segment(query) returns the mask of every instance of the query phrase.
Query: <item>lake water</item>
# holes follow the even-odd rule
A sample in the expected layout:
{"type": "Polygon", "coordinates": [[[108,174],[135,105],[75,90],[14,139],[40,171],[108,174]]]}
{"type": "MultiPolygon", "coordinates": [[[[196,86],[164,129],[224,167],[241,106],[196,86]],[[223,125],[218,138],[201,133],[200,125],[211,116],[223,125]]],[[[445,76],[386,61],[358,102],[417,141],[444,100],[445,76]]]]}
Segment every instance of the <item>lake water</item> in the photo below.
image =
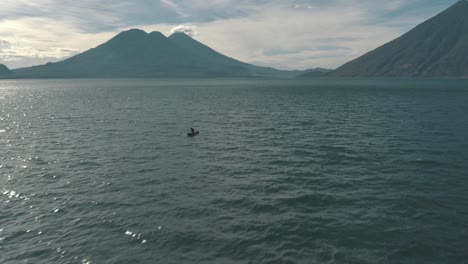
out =
{"type": "Polygon", "coordinates": [[[374,80],[370,79],[288,80],[44,80],[0,81],[0,264],[101,263],[340,263],[465,263],[468,258],[468,80],[374,80]],[[200,135],[190,138],[186,134],[190,126],[200,131],[200,135]]]}

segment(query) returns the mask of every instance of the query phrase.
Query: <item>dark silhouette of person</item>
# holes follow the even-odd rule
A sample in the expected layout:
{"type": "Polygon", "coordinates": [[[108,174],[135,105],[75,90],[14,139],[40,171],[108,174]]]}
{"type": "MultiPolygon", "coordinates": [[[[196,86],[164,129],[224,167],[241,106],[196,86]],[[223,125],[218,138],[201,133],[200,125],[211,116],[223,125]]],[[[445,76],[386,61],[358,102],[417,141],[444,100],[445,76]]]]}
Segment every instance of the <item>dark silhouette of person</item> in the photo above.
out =
{"type": "Polygon", "coordinates": [[[195,130],[192,128],[190,128],[192,134],[195,133],[195,130]]]}

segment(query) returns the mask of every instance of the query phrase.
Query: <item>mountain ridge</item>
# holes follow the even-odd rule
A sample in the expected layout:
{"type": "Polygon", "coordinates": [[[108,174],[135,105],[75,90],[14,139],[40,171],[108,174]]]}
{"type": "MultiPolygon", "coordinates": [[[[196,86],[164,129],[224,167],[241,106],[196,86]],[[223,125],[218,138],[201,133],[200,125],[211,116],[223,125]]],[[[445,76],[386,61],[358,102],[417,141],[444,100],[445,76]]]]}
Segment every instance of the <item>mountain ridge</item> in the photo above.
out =
{"type": "Polygon", "coordinates": [[[155,31],[148,33],[139,29],[132,29],[121,32],[104,43],[72,57],[58,62],[11,70],[1,76],[5,78],[148,78],[171,77],[266,77],[289,78],[302,73],[302,71],[284,71],[271,68],[253,65],[237,60],[222,54],[199,42],[184,33],[175,33],[168,37],[164,36],[161,32],[155,31]]]}
{"type": "Polygon", "coordinates": [[[401,36],[341,66],[327,75],[331,77],[464,77],[468,76],[468,0],[461,0],[437,15],[425,21],[401,36]]]}

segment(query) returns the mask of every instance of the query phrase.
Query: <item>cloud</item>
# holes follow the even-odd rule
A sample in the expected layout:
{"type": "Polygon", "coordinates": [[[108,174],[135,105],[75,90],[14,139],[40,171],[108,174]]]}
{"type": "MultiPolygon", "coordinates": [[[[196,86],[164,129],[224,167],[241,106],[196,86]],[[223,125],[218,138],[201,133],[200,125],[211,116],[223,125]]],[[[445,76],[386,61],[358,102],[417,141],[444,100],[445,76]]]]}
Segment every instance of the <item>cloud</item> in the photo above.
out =
{"type": "Polygon", "coordinates": [[[7,48],[11,47],[11,43],[7,41],[3,40],[0,40],[0,49],[7,48]]]}
{"type": "Polygon", "coordinates": [[[171,29],[171,32],[172,34],[177,33],[184,33],[192,37],[198,36],[199,33],[196,30],[196,26],[190,25],[179,25],[171,29]]]}
{"type": "Polygon", "coordinates": [[[100,44],[115,35],[118,31],[113,32],[95,33],[90,33],[82,32],[80,28],[73,23],[58,19],[39,17],[26,17],[17,19],[2,21],[0,24],[0,34],[3,38],[3,44],[0,49],[0,61],[10,68],[24,67],[36,65],[38,62],[43,63],[50,61],[57,61],[84,51],[100,44]]]}
{"type": "Polygon", "coordinates": [[[167,6],[171,9],[175,11],[179,16],[183,17],[187,17],[190,15],[184,11],[183,10],[179,5],[175,3],[171,0],[160,0],[162,4],[166,5],[167,6]]]}
{"type": "Polygon", "coordinates": [[[301,69],[319,67],[335,67],[368,51],[396,37],[402,33],[402,29],[367,23],[369,16],[356,6],[350,5],[341,7],[340,16],[336,16],[336,9],[329,7],[313,9],[297,9],[293,6],[287,7],[280,5],[271,5],[257,11],[254,16],[241,17],[221,20],[214,22],[197,23],[197,28],[200,33],[197,39],[218,51],[240,60],[283,69],[301,69]]]}

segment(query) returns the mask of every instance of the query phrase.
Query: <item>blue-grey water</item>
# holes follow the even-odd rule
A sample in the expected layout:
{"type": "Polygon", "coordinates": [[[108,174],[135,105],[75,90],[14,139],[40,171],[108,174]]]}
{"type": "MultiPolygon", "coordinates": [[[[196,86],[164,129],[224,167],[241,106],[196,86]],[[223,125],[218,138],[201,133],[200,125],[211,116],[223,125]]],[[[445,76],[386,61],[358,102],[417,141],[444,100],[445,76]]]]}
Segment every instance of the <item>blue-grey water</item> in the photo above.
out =
{"type": "Polygon", "coordinates": [[[391,263],[466,263],[468,257],[468,80],[433,79],[421,80],[209,80],[54,80],[0,81],[0,264],[103,263],[391,263]],[[185,136],[190,126],[201,131],[200,135],[192,138],[185,136]]]}

